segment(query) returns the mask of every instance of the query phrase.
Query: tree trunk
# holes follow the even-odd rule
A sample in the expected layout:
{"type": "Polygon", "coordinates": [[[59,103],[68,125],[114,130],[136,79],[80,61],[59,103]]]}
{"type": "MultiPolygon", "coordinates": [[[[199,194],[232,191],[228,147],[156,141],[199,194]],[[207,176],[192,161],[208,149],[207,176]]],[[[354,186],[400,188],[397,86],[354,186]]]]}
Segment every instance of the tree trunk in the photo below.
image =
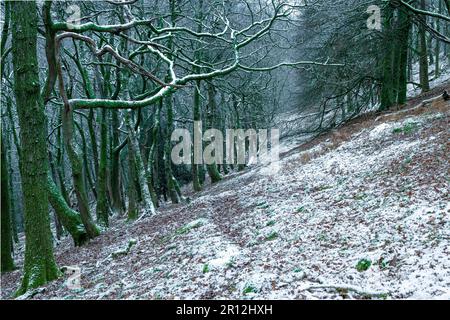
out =
{"type": "MultiPolygon", "coordinates": [[[[12,180],[9,180],[10,200],[10,213],[13,236],[14,243],[19,243],[18,232],[17,228],[18,224],[16,214],[16,208],[14,196],[12,180]]],[[[7,168],[9,173],[9,177],[12,178],[14,172],[13,168],[11,164],[12,142],[11,143],[10,138],[8,135],[8,150],[6,154],[6,162],[8,166],[7,168]]],[[[17,139],[16,131],[13,124],[12,118],[12,113],[10,119],[12,134],[13,132],[13,138],[17,139]]],[[[18,155],[20,160],[20,147],[17,141],[13,143],[15,144],[18,151],[18,155]]],[[[8,113],[11,113],[11,105],[8,108],[8,113]]],[[[7,104],[11,101],[9,98],[7,104]]]]}
{"type": "Polygon", "coordinates": [[[174,128],[173,119],[173,105],[172,100],[173,98],[170,94],[166,99],[167,113],[167,117],[166,140],[164,148],[164,162],[166,171],[167,185],[169,195],[171,199],[172,203],[180,203],[181,199],[181,194],[179,186],[177,181],[173,174],[172,168],[171,153],[171,134],[174,128]]]}
{"type": "MultiPolygon", "coordinates": [[[[97,144],[97,139],[94,127],[95,118],[94,117],[94,110],[90,108],[88,118],[88,129],[91,142],[92,153],[93,157],[95,174],[94,180],[97,179],[99,172],[98,174],[99,168],[99,160],[97,144]]],[[[95,98],[95,94],[94,96],[91,98],[95,98]]]]}
{"type": "MultiPolygon", "coordinates": [[[[55,211],[53,215],[55,225],[56,237],[59,241],[64,234],[64,230],[56,212],[55,211]]],[[[49,162],[50,170],[49,172],[50,178],[54,177],[57,175],[54,163],[53,162],[53,156],[51,151],[49,150],[48,154],[49,156],[49,162]]]]}
{"type": "MultiPolygon", "coordinates": [[[[120,156],[120,150],[115,150],[115,148],[112,152],[111,161],[111,178],[112,200],[112,209],[120,215],[124,210],[124,206],[123,199],[121,195],[121,191],[120,156]]],[[[114,147],[119,146],[119,138],[118,129],[120,125],[119,120],[118,110],[112,110],[112,142],[114,147]]]]}
{"type": "Polygon", "coordinates": [[[108,227],[109,223],[109,218],[107,198],[107,179],[106,175],[107,171],[107,151],[108,146],[107,125],[106,108],[101,110],[100,134],[101,138],[100,145],[100,159],[98,171],[97,182],[97,199],[96,210],[97,222],[104,227],[108,227]]]}
{"type": "MultiPolygon", "coordinates": [[[[197,81],[195,86],[194,87],[194,99],[193,104],[194,102],[193,111],[193,120],[196,121],[201,121],[201,111],[200,94],[199,89],[200,91],[200,81],[197,81]]],[[[192,169],[193,187],[194,191],[198,191],[197,192],[202,190],[202,186],[200,180],[200,175],[199,171],[200,171],[199,165],[195,163],[195,161],[192,161],[192,169]]],[[[194,138],[196,133],[195,132],[195,126],[194,129],[194,138]]],[[[193,156],[194,160],[195,160],[195,156],[193,156]]],[[[201,134],[201,132],[198,133],[201,134]]]]}
{"type": "MultiPolygon", "coordinates": [[[[428,53],[427,48],[426,33],[425,28],[421,25],[419,25],[419,63],[420,83],[422,92],[426,92],[430,90],[429,80],[428,75],[428,53]]],[[[425,11],[426,7],[425,0],[420,0],[420,9],[425,11]]],[[[425,23],[425,17],[419,17],[419,19],[423,19],[425,23]]]]}
{"type": "Polygon", "coordinates": [[[48,166],[46,137],[47,133],[44,106],[40,93],[39,75],[37,53],[37,38],[38,22],[37,7],[35,1],[15,1],[11,3],[12,18],[12,35],[14,75],[14,88],[21,132],[20,131],[22,159],[21,164],[21,171],[24,200],[25,234],[26,235],[24,269],[22,283],[17,294],[24,294],[28,289],[38,287],[58,277],[59,273],[53,253],[48,207],[47,188],[45,188],[47,181],[48,166]]]}
{"type": "Polygon", "coordinates": [[[147,175],[146,179],[149,187],[152,198],[153,203],[155,207],[159,207],[158,196],[154,187],[155,173],[154,175],[155,167],[155,160],[157,147],[158,138],[158,134],[160,127],[160,119],[161,111],[163,104],[162,98],[155,111],[154,116],[153,123],[153,127],[151,131],[151,144],[149,150],[148,158],[147,163],[147,175]]]}
{"type": "Polygon", "coordinates": [[[392,41],[392,32],[393,34],[392,22],[394,9],[389,5],[387,5],[384,15],[384,23],[383,27],[384,41],[384,57],[382,71],[383,69],[383,79],[381,91],[381,103],[380,110],[385,110],[392,106],[395,102],[393,77],[394,73],[393,71],[394,59],[394,49],[392,41]]]}
{"type": "MultiPolygon", "coordinates": [[[[239,110],[239,103],[235,94],[232,94],[232,104],[235,116],[235,120],[234,127],[237,129],[244,129],[242,128],[241,128],[241,124],[239,110]]],[[[245,169],[246,165],[244,164],[238,164],[236,160],[238,172],[239,171],[241,171],[245,169]]],[[[235,150],[235,154],[237,154],[237,150],[235,150]]],[[[237,148],[237,146],[234,147],[237,148]]]]}
{"type": "MultiPolygon", "coordinates": [[[[207,129],[213,129],[215,124],[216,108],[216,103],[215,99],[216,91],[213,84],[209,82],[208,87],[208,104],[206,114],[207,125],[207,129]]],[[[216,163],[207,165],[207,170],[210,177],[212,183],[216,183],[222,180],[222,176],[220,174],[216,163]]]]}
{"type": "Polygon", "coordinates": [[[137,198],[137,192],[135,186],[136,175],[135,152],[129,136],[128,139],[128,188],[127,186],[128,194],[128,220],[133,220],[137,219],[138,215],[137,198]]]}
{"type": "MultiPolygon", "coordinates": [[[[87,232],[88,236],[92,239],[99,235],[99,230],[93,221],[90,213],[88,196],[86,192],[83,171],[83,162],[72,144],[73,136],[73,112],[69,105],[62,114],[62,123],[64,144],[66,148],[69,161],[71,165],[73,182],[74,187],[77,198],[78,206],[83,224],[87,232]]],[[[60,90],[64,90],[64,88],[60,88],[60,90]]]]}
{"type": "Polygon", "coordinates": [[[1,135],[1,206],[1,262],[0,271],[1,273],[11,271],[15,269],[14,262],[12,256],[12,248],[13,244],[11,218],[11,213],[12,215],[10,204],[11,203],[10,192],[8,165],[6,156],[5,152],[3,135],[1,135]]]}
{"type": "Polygon", "coordinates": [[[399,9],[399,34],[398,38],[400,43],[398,45],[399,50],[398,67],[398,71],[397,94],[397,104],[402,105],[406,103],[407,95],[408,69],[408,57],[409,41],[409,37],[411,26],[411,19],[406,13],[399,9]]]}
{"type": "Polygon", "coordinates": [[[64,147],[64,143],[62,137],[61,131],[62,131],[60,127],[58,130],[57,138],[59,147],[57,153],[57,164],[56,168],[58,181],[59,182],[59,186],[62,195],[69,207],[71,206],[71,204],[67,190],[65,184],[65,179],[64,158],[63,153],[64,147]]]}
{"type": "MultiPolygon", "coordinates": [[[[440,75],[440,49],[441,51],[440,45],[440,41],[438,40],[436,40],[435,49],[435,78],[438,78],[440,75]]],[[[437,20],[436,23],[436,30],[439,32],[441,32],[441,24],[439,20],[437,20]]],[[[443,2],[439,1],[438,8],[440,14],[443,14],[443,8],[442,3],[443,2]]]]}
{"type": "Polygon", "coordinates": [[[69,233],[72,237],[74,241],[75,246],[80,246],[84,244],[89,238],[84,227],[82,223],[80,214],[70,208],[54,182],[50,174],[49,173],[47,186],[48,190],[48,197],[49,201],[53,208],[58,218],[62,225],[69,233]]]}
{"type": "Polygon", "coordinates": [[[143,204],[144,210],[150,210],[151,215],[155,213],[155,209],[152,200],[148,186],[146,180],[145,182],[146,173],[140,153],[139,148],[139,144],[133,127],[131,124],[130,116],[129,113],[126,117],[126,123],[127,129],[129,133],[129,139],[128,144],[134,158],[134,163],[136,172],[135,177],[137,181],[139,187],[141,191],[141,200],[143,204]]]}
{"type": "Polygon", "coordinates": [[[81,141],[84,170],[85,175],[87,180],[87,184],[90,188],[95,199],[97,199],[97,188],[92,178],[90,167],[90,162],[88,158],[88,152],[85,135],[81,125],[80,125],[75,121],[74,123],[78,130],[80,135],[81,141]]]}

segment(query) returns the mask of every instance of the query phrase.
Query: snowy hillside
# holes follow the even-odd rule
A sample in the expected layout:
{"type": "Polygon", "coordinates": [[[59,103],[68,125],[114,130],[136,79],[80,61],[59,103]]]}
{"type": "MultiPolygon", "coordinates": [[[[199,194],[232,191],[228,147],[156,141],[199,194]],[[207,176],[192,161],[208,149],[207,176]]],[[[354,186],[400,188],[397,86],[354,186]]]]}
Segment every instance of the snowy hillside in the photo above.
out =
{"type": "MultiPolygon", "coordinates": [[[[147,217],[129,225],[122,219],[114,220],[114,226],[86,246],[75,248],[68,237],[56,247],[58,266],[81,266],[81,290],[66,289],[64,277],[35,292],[33,298],[94,299],[256,299],[429,298],[450,299],[450,198],[449,194],[450,106],[446,104],[436,107],[422,107],[376,116],[362,117],[339,129],[317,139],[307,145],[290,151],[279,161],[279,173],[272,175],[270,168],[254,168],[232,176],[197,195],[187,204],[166,207],[154,217],[147,217]]],[[[21,270],[2,275],[2,298],[8,298],[16,288],[21,270]]],[[[22,261],[21,252],[16,260],[22,261]]]]}

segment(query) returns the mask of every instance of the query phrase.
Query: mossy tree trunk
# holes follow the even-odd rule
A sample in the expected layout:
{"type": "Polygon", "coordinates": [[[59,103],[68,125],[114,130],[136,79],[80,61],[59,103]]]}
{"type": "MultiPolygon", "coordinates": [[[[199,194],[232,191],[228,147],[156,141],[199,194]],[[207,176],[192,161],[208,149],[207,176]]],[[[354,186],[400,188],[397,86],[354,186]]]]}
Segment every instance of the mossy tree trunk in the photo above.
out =
{"type": "MultiPolygon", "coordinates": [[[[232,94],[232,104],[234,112],[235,118],[235,128],[237,129],[241,129],[241,124],[239,108],[239,103],[236,95],[234,94],[232,94]]],[[[238,162],[236,158],[236,161],[238,171],[241,171],[245,169],[246,165],[241,163],[242,164],[237,163],[238,162]]],[[[237,144],[235,147],[235,154],[237,154],[237,144]]]]}
{"type": "Polygon", "coordinates": [[[88,156],[88,150],[85,135],[85,131],[83,130],[82,123],[82,121],[79,125],[78,122],[74,121],[74,123],[78,130],[80,138],[81,138],[81,152],[83,160],[84,169],[85,177],[87,180],[87,184],[90,188],[94,197],[97,199],[97,189],[96,183],[94,183],[91,173],[88,156]]]}
{"type": "Polygon", "coordinates": [[[380,109],[383,110],[387,109],[392,106],[395,102],[394,91],[393,75],[394,75],[393,69],[394,65],[394,47],[392,39],[393,39],[393,29],[392,24],[394,10],[389,4],[384,11],[383,19],[384,19],[383,25],[384,47],[384,55],[382,69],[383,78],[381,92],[381,104],[380,109]]]}
{"type": "MultiPolygon", "coordinates": [[[[197,122],[201,120],[201,98],[200,94],[201,86],[201,81],[197,80],[193,89],[193,120],[197,122]]],[[[201,165],[195,163],[196,161],[195,151],[194,150],[192,166],[193,189],[198,192],[202,190],[201,172],[202,170],[201,165]]],[[[203,20],[203,0],[198,1],[197,13],[197,32],[201,33],[203,30],[203,25],[201,21],[203,20]]],[[[197,49],[195,53],[197,60],[201,60],[201,49],[197,49]]],[[[201,71],[199,67],[195,66],[193,69],[194,73],[198,73],[201,71]]],[[[200,134],[201,136],[201,131],[196,133],[196,129],[194,125],[194,145],[195,143],[195,135],[200,134]]]]}
{"type": "Polygon", "coordinates": [[[383,78],[381,96],[381,104],[380,109],[385,110],[396,104],[401,105],[406,102],[408,75],[408,59],[409,37],[411,26],[411,19],[406,12],[396,9],[391,6],[387,6],[385,10],[384,21],[384,32],[385,54],[382,68],[383,74],[383,78]]]}
{"type": "MultiPolygon", "coordinates": [[[[108,182],[107,178],[108,164],[108,117],[107,108],[103,108],[98,112],[100,123],[100,153],[97,177],[97,198],[96,209],[97,223],[105,227],[109,227],[109,217],[108,194],[108,182]]],[[[97,67],[95,70],[95,77],[97,84],[98,90],[102,99],[108,98],[111,92],[110,79],[111,73],[106,71],[106,69],[100,64],[100,72],[97,67]]],[[[104,60],[100,57],[98,59],[101,64],[104,60]]],[[[109,58],[107,62],[110,62],[109,58]]]]}
{"type": "Polygon", "coordinates": [[[72,171],[73,184],[77,198],[78,206],[84,226],[90,238],[92,239],[99,235],[99,230],[92,219],[89,207],[89,202],[85,186],[83,171],[83,162],[72,144],[73,134],[73,110],[68,110],[63,113],[62,119],[64,142],[72,171]]]}
{"type": "MultiPolygon", "coordinates": [[[[60,221],[56,212],[55,211],[53,216],[55,225],[56,237],[59,241],[64,234],[64,229],[60,221]]],[[[49,173],[50,177],[56,177],[57,174],[56,171],[52,153],[49,149],[48,156],[49,154],[49,164],[50,168],[49,173]]]]}
{"type": "MultiPolygon", "coordinates": [[[[97,179],[99,172],[98,174],[99,168],[99,157],[98,152],[97,137],[95,131],[94,125],[95,121],[95,117],[94,110],[90,108],[88,116],[88,126],[89,136],[91,141],[91,145],[93,158],[95,174],[94,180],[97,179]]],[[[91,97],[93,98],[96,96],[94,95],[91,97]]]]}
{"type": "MultiPolygon", "coordinates": [[[[127,186],[128,194],[128,210],[127,214],[128,216],[128,220],[133,220],[137,219],[138,215],[137,197],[137,193],[135,181],[137,178],[136,167],[135,152],[134,148],[131,142],[131,138],[132,137],[128,136],[128,144],[127,142],[128,148],[128,188],[127,186]]],[[[130,117],[127,114],[126,117],[130,117]]],[[[129,119],[126,120],[129,122],[129,119]]]]}
{"type": "Polygon", "coordinates": [[[172,101],[173,97],[170,95],[166,98],[167,114],[167,121],[166,140],[164,148],[164,160],[166,172],[167,184],[168,193],[172,203],[180,203],[181,199],[181,192],[177,181],[174,176],[172,168],[171,151],[172,144],[171,141],[171,135],[174,129],[173,116],[173,105],[172,101]]]}
{"type": "Polygon", "coordinates": [[[56,165],[57,176],[61,193],[65,200],[68,205],[70,206],[70,201],[66,186],[65,185],[65,180],[64,159],[64,145],[61,132],[61,128],[59,128],[58,131],[57,135],[58,147],[59,145],[57,152],[57,167],[56,165]]]}
{"type": "MultiPolygon", "coordinates": [[[[0,46],[0,53],[3,58],[1,59],[0,64],[0,68],[3,77],[6,74],[4,70],[5,62],[4,54],[6,53],[6,44],[10,35],[10,24],[11,12],[9,2],[3,2],[2,7],[4,14],[4,21],[1,35],[0,46]]],[[[19,242],[17,230],[17,224],[15,212],[14,193],[10,191],[10,209],[9,207],[14,242],[17,243],[19,242]]],[[[8,164],[7,168],[11,178],[13,174],[13,170],[11,164],[11,152],[12,145],[9,134],[7,134],[8,146],[6,157],[6,163],[8,164]]],[[[10,124],[14,124],[13,120],[12,111],[12,99],[9,95],[6,98],[6,111],[10,124]]],[[[20,148],[16,131],[14,125],[11,125],[11,129],[15,146],[20,154],[20,148]]],[[[9,184],[11,188],[11,180],[9,184]]]]}
{"type": "MultiPolygon", "coordinates": [[[[436,40],[435,47],[435,78],[438,78],[440,75],[440,50],[441,52],[440,41],[438,40],[436,40]]],[[[440,14],[444,14],[443,9],[443,1],[439,1],[438,8],[438,10],[440,14]]],[[[436,26],[435,27],[438,32],[441,32],[441,23],[438,19],[436,22],[436,26]]]]}
{"type": "MultiPolygon", "coordinates": [[[[173,95],[170,94],[165,98],[167,110],[167,116],[166,133],[164,151],[164,163],[166,171],[167,187],[169,195],[171,199],[172,203],[179,203],[182,197],[180,188],[178,182],[175,177],[172,170],[171,149],[172,148],[171,135],[174,129],[173,99],[173,95]]],[[[170,0],[171,16],[171,26],[175,27],[177,17],[176,0],[170,0]]],[[[173,48],[173,39],[174,38],[170,37],[168,43],[168,48],[171,49],[173,48]]]]}
{"type": "Polygon", "coordinates": [[[146,180],[149,187],[153,203],[155,207],[159,207],[158,196],[154,186],[155,180],[156,180],[155,175],[155,168],[156,166],[155,161],[158,139],[158,133],[160,129],[160,121],[161,111],[163,104],[162,98],[155,111],[153,118],[153,127],[151,130],[151,144],[149,150],[147,164],[146,180]]]}
{"type": "Polygon", "coordinates": [[[67,230],[73,239],[75,246],[80,246],[84,244],[89,238],[85,229],[82,223],[80,214],[69,207],[63,196],[54,182],[50,174],[49,174],[47,178],[48,182],[47,186],[48,190],[48,198],[50,203],[55,211],[56,214],[63,227],[67,230]]]}
{"type": "Polygon", "coordinates": [[[11,178],[9,181],[9,187],[11,191],[10,194],[10,204],[11,220],[13,236],[14,243],[19,243],[18,230],[18,225],[16,213],[16,204],[15,202],[16,200],[14,196],[13,186],[12,179],[14,172],[11,162],[12,144],[11,142],[8,144],[9,148],[7,152],[7,158],[6,162],[8,165],[9,177],[11,178]]]}
{"type": "Polygon", "coordinates": [[[128,142],[129,146],[129,153],[131,150],[131,155],[134,159],[135,175],[136,180],[141,191],[141,198],[142,204],[145,210],[149,210],[151,214],[155,214],[155,209],[146,179],[147,174],[143,162],[139,148],[139,144],[134,128],[131,123],[130,111],[126,116],[126,125],[128,132],[129,138],[128,142]]]}
{"type": "Polygon", "coordinates": [[[7,156],[6,158],[5,149],[3,135],[1,135],[1,263],[0,270],[2,273],[14,270],[14,262],[12,256],[13,237],[12,233],[11,216],[12,214],[10,204],[11,199],[10,196],[10,191],[8,167],[7,156]]]}
{"type": "MultiPolygon", "coordinates": [[[[194,85],[193,102],[193,120],[197,122],[202,120],[201,119],[201,113],[200,90],[200,85],[201,85],[200,81],[197,81],[195,87],[194,85]]],[[[200,165],[195,163],[195,155],[193,155],[192,168],[193,187],[194,191],[198,191],[197,192],[202,190],[202,186],[200,180],[200,165]]],[[[201,134],[201,132],[195,132],[195,125],[194,127],[194,136],[195,138],[195,134],[201,134]]]]}
{"type": "Polygon", "coordinates": [[[124,210],[124,206],[123,199],[121,193],[120,154],[121,148],[119,148],[119,134],[118,129],[120,125],[119,118],[119,110],[112,110],[112,145],[116,147],[112,150],[111,157],[111,178],[112,200],[112,210],[120,215],[124,210]]]}
{"type": "Polygon", "coordinates": [[[83,171],[83,161],[72,144],[73,136],[73,112],[68,105],[62,114],[62,123],[64,144],[67,151],[68,158],[71,165],[73,182],[74,187],[77,198],[78,206],[83,224],[87,232],[88,236],[92,239],[99,235],[99,231],[92,218],[90,213],[88,197],[86,192],[83,171]]]}
{"type": "MultiPolygon", "coordinates": [[[[216,91],[214,85],[210,82],[208,85],[208,104],[206,113],[207,125],[207,129],[211,129],[215,127],[216,109],[217,109],[215,97],[216,95],[216,91]]],[[[216,163],[207,165],[207,170],[210,177],[212,183],[216,183],[222,180],[222,176],[220,174],[216,163]]]]}
{"type": "MultiPolygon", "coordinates": [[[[425,27],[421,23],[419,26],[419,63],[420,83],[422,92],[426,92],[430,90],[430,87],[428,75],[428,55],[426,35],[425,27]]],[[[425,0],[420,0],[420,10],[426,10],[426,4],[425,0]]],[[[427,19],[422,16],[418,19],[427,19]]]]}
{"type": "Polygon", "coordinates": [[[35,288],[57,278],[59,273],[53,254],[48,206],[47,190],[46,186],[47,182],[48,165],[46,137],[46,120],[43,101],[40,94],[40,89],[37,53],[37,40],[38,22],[37,7],[35,1],[15,1],[10,3],[11,7],[12,34],[14,77],[14,88],[20,127],[21,152],[22,156],[20,168],[21,172],[24,201],[25,235],[26,235],[24,269],[22,283],[16,294],[22,294],[31,288],[35,288]]]}
{"type": "Polygon", "coordinates": [[[100,159],[98,171],[97,182],[97,195],[98,193],[96,209],[97,223],[107,228],[109,224],[108,202],[107,204],[107,167],[108,137],[107,130],[108,132],[107,121],[107,110],[102,108],[101,112],[100,133],[100,159]]]}
{"type": "Polygon", "coordinates": [[[408,69],[408,60],[409,42],[409,38],[411,26],[411,19],[405,11],[399,10],[399,14],[398,47],[398,76],[396,85],[397,89],[397,102],[400,106],[406,103],[407,95],[408,69]]]}
{"type": "MultiPolygon", "coordinates": [[[[221,129],[223,133],[226,133],[227,123],[227,113],[223,111],[227,105],[227,104],[225,100],[225,95],[223,92],[220,93],[221,97],[221,101],[220,105],[223,107],[218,109],[220,114],[219,119],[221,129]]],[[[224,160],[224,162],[221,167],[223,174],[226,175],[229,173],[228,165],[224,160]]],[[[223,145],[223,150],[226,150],[226,142],[224,138],[223,145]]]]}

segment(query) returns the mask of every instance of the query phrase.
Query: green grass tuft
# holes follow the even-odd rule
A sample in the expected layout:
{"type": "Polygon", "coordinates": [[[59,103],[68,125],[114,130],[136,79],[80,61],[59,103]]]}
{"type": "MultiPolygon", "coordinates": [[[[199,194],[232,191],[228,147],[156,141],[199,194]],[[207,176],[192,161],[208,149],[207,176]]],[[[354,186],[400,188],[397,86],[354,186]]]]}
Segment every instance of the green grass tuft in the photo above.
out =
{"type": "Polygon", "coordinates": [[[278,238],[278,236],[279,236],[277,232],[274,231],[272,232],[268,235],[266,236],[265,240],[268,241],[272,241],[278,238]]]}
{"type": "Polygon", "coordinates": [[[410,134],[418,130],[419,126],[418,123],[414,122],[410,122],[405,124],[401,127],[400,127],[393,129],[393,133],[396,134],[410,134]]]}
{"type": "Polygon", "coordinates": [[[372,261],[369,259],[364,258],[360,260],[359,260],[356,266],[357,271],[362,272],[368,270],[372,264],[372,261]]]}

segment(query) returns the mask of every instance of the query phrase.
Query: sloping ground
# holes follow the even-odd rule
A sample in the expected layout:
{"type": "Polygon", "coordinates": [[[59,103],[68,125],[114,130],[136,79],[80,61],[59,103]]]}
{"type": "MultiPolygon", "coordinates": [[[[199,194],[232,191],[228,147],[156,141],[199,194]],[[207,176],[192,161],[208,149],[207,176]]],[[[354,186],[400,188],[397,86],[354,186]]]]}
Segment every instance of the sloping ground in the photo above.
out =
{"type": "MultiPolygon", "coordinates": [[[[130,224],[118,219],[115,226],[84,247],[75,249],[67,238],[55,249],[59,266],[80,266],[82,289],[68,290],[65,277],[34,293],[33,299],[63,298],[68,299],[220,299],[259,299],[426,298],[450,299],[450,197],[449,193],[450,107],[446,102],[437,106],[363,118],[284,155],[279,163],[271,167],[258,167],[232,176],[197,195],[189,204],[164,208],[155,216],[130,224]],[[127,254],[117,253],[134,243],[127,254]]],[[[2,276],[2,298],[10,297],[20,280],[19,270],[2,276]]]]}

